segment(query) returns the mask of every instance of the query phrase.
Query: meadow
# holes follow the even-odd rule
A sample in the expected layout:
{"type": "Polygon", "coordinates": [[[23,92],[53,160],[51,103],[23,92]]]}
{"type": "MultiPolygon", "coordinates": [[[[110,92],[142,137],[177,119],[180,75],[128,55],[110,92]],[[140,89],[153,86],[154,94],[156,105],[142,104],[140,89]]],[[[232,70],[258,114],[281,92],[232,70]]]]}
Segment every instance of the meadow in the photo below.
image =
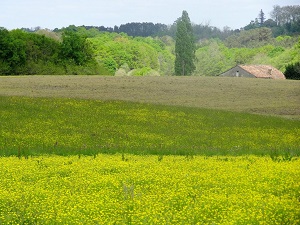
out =
{"type": "Polygon", "coordinates": [[[285,224],[300,224],[300,174],[299,170],[300,160],[277,162],[272,161],[270,157],[244,156],[233,157],[215,156],[211,157],[197,156],[190,158],[183,156],[149,156],[125,155],[125,160],[123,154],[107,155],[100,154],[95,157],[91,156],[71,156],[67,157],[55,156],[32,157],[19,159],[15,157],[0,157],[0,173],[1,177],[0,188],[0,224],[246,224],[285,224]]]}
{"type": "Polygon", "coordinates": [[[0,79],[0,224],[300,224],[300,218],[300,159],[300,132],[298,82],[283,82],[260,80],[244,80],[205,78],[198,80],[194,78],[149,78],[71,77],[43,77],[5,77],[0,79]],[[241,95],[243,90],[252,95],[241,95]],[[158,81],[162,82],[161,86],[157,86],[158,81]],[[192,98],[187,98],[189,91],[192,98]],[[240,104],[244,98],[246,103],[240,104]],[[265,99],[257,98],[264,95],[265,99]]]}
{"type": "Polygon", "coordinates": [[[216,110],[185,107],[156,105],[115,101],[86,100],[53,98],[4,97],[0,97],[1,121],[0,151],[3,156],[17,155],[24,156],[48,154],[67,155],[94,155],[100,153],[106,153],[111,154],[123,152],[135,154],[189,155],[243,155],[247,154],[266,155],[283,155],[300,156],[299,146],[300,140],[300,121],[274,117],[216,110]]]}

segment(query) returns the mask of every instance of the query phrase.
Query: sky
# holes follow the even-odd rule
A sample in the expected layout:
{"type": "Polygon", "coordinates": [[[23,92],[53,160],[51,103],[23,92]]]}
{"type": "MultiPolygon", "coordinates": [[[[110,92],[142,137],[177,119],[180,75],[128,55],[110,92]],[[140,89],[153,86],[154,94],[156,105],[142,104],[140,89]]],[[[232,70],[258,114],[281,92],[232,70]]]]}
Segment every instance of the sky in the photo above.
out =
{"type": "Polygon", "coordinates": [[[146,22],[161,23],[169,25],[181,16],[183,10],[187,11],[192,22],[196,24],[203,24],[217,27],[222,29],[226,26],[232,29],[238,29],[245,26],[257,17],[261,9],[263,10],[267,19],[269,18],[274,5],[286,6],[287,5],[300,5],[300,0],[107,0],[9,0],[0,0],[0,27],[4,27],[9,30],[19,28],[31,28],[38,27],[52,29],[66,27],[70,25],[81,26],[79,25],[112,27],[132,22],[146,22]]]}

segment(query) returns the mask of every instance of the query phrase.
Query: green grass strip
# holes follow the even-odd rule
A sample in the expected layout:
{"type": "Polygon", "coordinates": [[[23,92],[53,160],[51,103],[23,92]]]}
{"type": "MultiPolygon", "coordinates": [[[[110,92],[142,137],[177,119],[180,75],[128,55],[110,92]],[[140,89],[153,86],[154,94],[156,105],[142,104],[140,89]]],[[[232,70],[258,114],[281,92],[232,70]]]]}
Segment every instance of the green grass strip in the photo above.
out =
{"type": "Polygon", "coordinates": [[[94,155],[100,153],[106,153],[110,154],[119,153],[144,154],[179,155],[243,155],[247,154],[264,155],[269,154],[278,155],[283,154],[300,155],[300,121],[281,118],[215,110],[183,107],[166,106],[115,101],[84,100],[68,99],[42,98],[14,97],[0,97],[0,155],[4,156],[15,155],[21,156],[46,154],[69,155],[81,154],[86,155],[94,155]]]}

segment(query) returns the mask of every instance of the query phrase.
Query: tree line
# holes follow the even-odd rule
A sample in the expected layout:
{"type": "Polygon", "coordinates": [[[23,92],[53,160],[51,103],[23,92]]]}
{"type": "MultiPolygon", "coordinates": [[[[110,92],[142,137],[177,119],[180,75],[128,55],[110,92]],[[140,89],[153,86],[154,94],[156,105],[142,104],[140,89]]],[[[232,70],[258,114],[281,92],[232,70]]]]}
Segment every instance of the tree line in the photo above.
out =
{"type": "MultiPolygon", "coordinates": [[[[247,30],[255,29],[265,27],[270,29],[273,37],[277,37],[283,35],[296,35],[300,34],[300,5],[289,6],[285,6],[281,7],[276,4],[270,14],[270,18],[267,19],[265,13],[260,9],[258,16],[254,19],[247,25],[238,29],[233,30],[229,27],[226,26],[222,29],[212,26],[208,23],[204,24],[196,24],[190,23],[193,29],[194,35],[197,40],[205,39],[216,38],[223,40],[234,34],[247,30]]],[[[175,39],[177,27],[177,20],[173,24],[169,25],[158,23],[154,24],[154,23],[145,22],[139,23],[136,22],[123,24],[119,26],[110,27],[98,26],[81,26],[88,30],[93,29],[104,32],[125,33],[130,36],[137,37],[137,36],[144,37],[152,36],[153,37],[171,36],[175,39]]],[[[60,29],[56,29],[53,31],[58,32],[63,30],[66,28],[60,29]]],[[[28,31],[29,29],[25,29],[28,31]]]]}
{"type": "Polygon", "coordinates": [[[103,68],[100,68],[93,56],[93,48],[90,42],[85,37],[81,36],[75,32],[66,31],[61,34],[61,38],[57,40],[46,36],[35,33],[29,33],[22,30],[15,30],[9,31],[3,28],[0,28],[0,74],[4,75],[33,74],[97,74],[102,71],[103,73],[103,68]]]}
{"type": "Polygon", "coordinates": [[[0,28],[0,75],[10,75],[29,74],[27,75],[42,74],[48,75],[57,74],[90,74],[113,75],[121,68],[126,68],[126,73],[131,71],[131,74],[140,75],[150,74],[163,75],[168,75],[173,74],[173,67],[174,56],[172,53],[173,40],[166,37],[161,39],[149,37],[131,37],[124,33],[119,33],[101,32],[97,30],[89,29],[82,27],[71,26],[57,33],[49,30],[39,30],[35,32],[27,32],[21,29],[9,31],[4,28],[0,28]],[[167,46],[168,41],[171,41],[167,46]]]}
{"type": "MultiPolygon", "coordinates": [[[[207,25],[197,25],[192,23],[187,12],[183,11],[182,15],[171,26],[149,23],[131,23],[112,28],[88,26],[71,26],[53,31],[43,30],[38,27],[33,29],[22,29],[9,31],[4,28],[0,28],[0,74],[8,75],[13,74],[73,74],[138,75],[188,75],[192,74],[214,76],[238,64],[252,63],[259,64],[270,64],[283,71],[288,68],[289,73],[298,69],[300,43],[298,43],[299,38],[296,34],[275,36],[274,27],[266,26],[271,20],[267,20],[262,9],[258,15],[256,26],[233,31],[226,26],[222,31],[217,28],[207,25]]],[[[275,27],[286,26],[286,22],[296,24],[299,20],[297,7],[280,7],[276,15],[272,20],[275,27]],[[279,12],[285,12],[292,9],[295,15],[285,18],[279,12]]],[[[274,10],[279,8],[274,6],[274,10]]]]}
{"type": "MultiPolygon", "coordinates": [[[[129,36],[136,37],[146,37],[153,36],[151,37],[167,35],[168,31],[168,26],[164,24],[158,23],[155,24],[151,22],[131,22],[133,23],[128,23],[117,26],[117,25],[112,28],[113,27],[95,26],[84,26],[86,25],[80,26],[83,28],[87,30],[94,30],[102,32],[119,33],[125,33],[129,36]]],[[[52,31],[56,32],[60,32],[66,29],[70,29],[70,26],[69,27],[60,29],[56,28],[52,31]]],[[[22,28],[28,31],[36,31],[36,29],[34,29],[22,28]]],[[[71,27],[75,27],[76,26],[71,26],[71,27]]]]}
{"type": "MultiPolygon", "coordinates": [[[[210,25],[209,23],[205,24],[195,24],[191,23],[196,40],[216,38],[223,40],[234,34],[247,30],[255,29],[264,27],[270,29],[274,38],[283,35],[300,35],[300,5],[286,6],[282,6],[274,5],[269,18],[267,19],[265,14],[262,9],[259,12],[258,16],[247,25],[238,29],[233,30],[229,27],[226,26],[222,29],[210,25]]],[[[100,32],[121,33],[125,33],[130,36],[135,37],[156,37],[171,36],[175,39],[177,27],[177,20],[173,24],[169,25],[158,23],[155,24],[150,22],[135,22],[123,24],[119,26],[110,27],[100,26],[80,26],[84,29],[94,31],[94,33],[100,32]]],[[[56,28],[53,31],[57,33],[62,32],[67,29],[74,28],[76,26],[68,26],[70,27],[60,29],[56,28]]],[[[30,29],[28,28],[21,28],[28,32],[35,32],[41,29],[40,27],[30,29]]]]}
{"type": "Polygon", "coordinates": [[[276,38],[273,37],[271,29],[263,26],[264,22],[264,14],[261,9],[259,16],[261,26],[255,29],[245,30],[230,36],[223,41],[219,39],[211,39],[198,43],[198,49],[196,49],[194,32],[189,18],[187,12],[183,11],[182,17],[178,19],[176,25],[175,64],[175,75],[191,75],[191,74],[216,76],[236,65],[241,64],[270,64],[284,71],[287,79],[300,79],[299,75],[300,63],[300,39],[287,36],[279,36],[276,38]]]}
{"type": "Polygon", "coordinates": [[[273,37],[276,37],[282,35],[295,35],[300,34],[300,5],[289,6],[285,6],[281,7],[277,5],[275,5],[272,10],[270,14],[271,18],[267,19],[266,20],[265,14],[262,9],[259,13],[258,17],[251,21],[248,25],[244,27],[244,30],[257,29],[255,28],[265,27],[270,28],[272,32],[273,37]]]}

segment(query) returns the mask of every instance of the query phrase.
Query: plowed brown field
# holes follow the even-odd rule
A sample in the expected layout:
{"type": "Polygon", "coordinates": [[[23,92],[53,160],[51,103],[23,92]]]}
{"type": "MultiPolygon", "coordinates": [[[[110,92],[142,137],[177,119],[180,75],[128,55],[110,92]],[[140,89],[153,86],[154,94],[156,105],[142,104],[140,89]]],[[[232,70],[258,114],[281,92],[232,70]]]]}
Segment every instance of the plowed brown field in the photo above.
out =
{"type": "Polygon", "coordinates": [[[300,81],[282,80],[271,80],[243,78],[198,77],[135,77],[82,76],[12,76],[7,77],[0,77],[0,96],[18,96],[41,97],[54,97],[110,100],[122,100],[126,101],[172,105],[207,108],[272,115],[277,115],[296,119],[300,119],[300,81]]]}

